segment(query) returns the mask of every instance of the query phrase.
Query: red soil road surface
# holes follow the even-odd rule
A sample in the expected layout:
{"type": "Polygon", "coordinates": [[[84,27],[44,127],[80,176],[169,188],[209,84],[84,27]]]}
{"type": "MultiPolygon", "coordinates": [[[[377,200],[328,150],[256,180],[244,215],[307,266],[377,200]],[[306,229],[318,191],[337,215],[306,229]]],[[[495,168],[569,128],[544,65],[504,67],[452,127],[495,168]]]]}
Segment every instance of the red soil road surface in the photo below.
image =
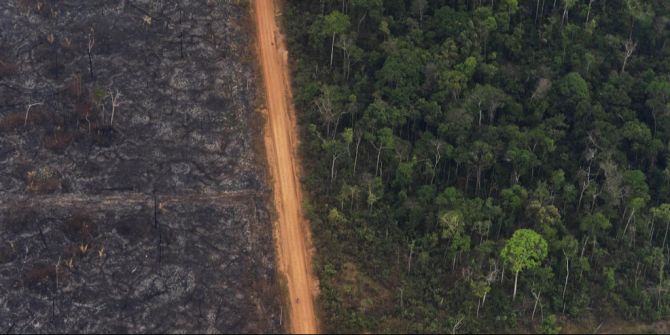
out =
{"type": "Polygon", "coordinates": [[[302,214],[302,197],[299,179],[299,170],[296,156],[297,130],[290,88],[287,61],[287,52],[275,18],[277,3],[273,0],[255,0],[255,10],[258,42],[268,109],[264,140],[270,169],[273,180],[274,200],[277,213],[277,221],[275,225],[275,234],[278,253],[279,268],[286,277],[290,302],[289,321],[289,330],[294,333],[316,333],[318,328],[314,305],[314,298],[317,288],[311,265],[311,237],[308,223],[302,214]]]}

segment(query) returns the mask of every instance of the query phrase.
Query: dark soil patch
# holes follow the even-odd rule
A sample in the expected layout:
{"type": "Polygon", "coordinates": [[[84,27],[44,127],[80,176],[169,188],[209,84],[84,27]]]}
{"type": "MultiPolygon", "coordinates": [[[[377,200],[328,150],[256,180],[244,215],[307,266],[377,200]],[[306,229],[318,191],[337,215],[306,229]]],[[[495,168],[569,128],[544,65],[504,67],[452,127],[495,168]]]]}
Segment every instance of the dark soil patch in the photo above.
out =
{"type": "Polygon", "coordinates": [[[87,216],[80,214],[76,214],[65,221],[62,230],[70,241],[70,242],[75,243],[88,243],[97,236],[97,228],[96,224],[93,219],[87,216]]]}
{"type": "Polygon", "coordinates": [[[9,262],[13,261],[16,256],[16,254],[13,248],[8,243],[4,243],[6,244],[0,245],[0,264],[8,263],[9,262]]]}

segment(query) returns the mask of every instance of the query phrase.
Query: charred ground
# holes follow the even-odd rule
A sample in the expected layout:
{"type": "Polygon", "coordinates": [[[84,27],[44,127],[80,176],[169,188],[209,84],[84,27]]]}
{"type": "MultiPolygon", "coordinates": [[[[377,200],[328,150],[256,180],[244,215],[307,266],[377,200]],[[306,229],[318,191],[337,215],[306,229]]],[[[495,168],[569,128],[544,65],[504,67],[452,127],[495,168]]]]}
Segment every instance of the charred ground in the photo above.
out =
{"type": "Polygon", "coordinates": [[[0,328],[1,332],[131,331],[244,332],[275,332],[280,330],[280,312],[264,171],[252,138],[260,138],[253,116],[257,96],[247,9],[233,1],[45,1],[13,0],[0,3],[0,328]]]}

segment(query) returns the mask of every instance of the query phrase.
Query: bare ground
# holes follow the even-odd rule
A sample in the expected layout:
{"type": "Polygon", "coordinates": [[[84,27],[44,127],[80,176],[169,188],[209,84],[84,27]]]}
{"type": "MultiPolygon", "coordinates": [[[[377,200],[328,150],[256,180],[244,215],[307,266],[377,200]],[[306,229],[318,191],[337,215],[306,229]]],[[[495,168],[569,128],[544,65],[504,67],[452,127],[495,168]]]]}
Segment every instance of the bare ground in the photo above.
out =
{"type": "Polygon", "coordinates": [[[295,333],[314,333],[318,331],[318,324],[314,307],[314,299],[317,289],[316,281],[312,271],[311,254],[311,238],[309,225],[302,212],[302,195],[299,179],[299,166],[296,153],[298,134],[288,77],[287,54],[283,39],[275,19],[276,13],[276,1],[255,1],[255,9],[259,50],[265,88],[267,108],[267,124],[265,132],[265,142],[268,160],[273,181],[275,206],[277,213],[277,220],[275,226],[275,234],[280,269],[286,278],[290,305],[290,330],[295,333]]]}

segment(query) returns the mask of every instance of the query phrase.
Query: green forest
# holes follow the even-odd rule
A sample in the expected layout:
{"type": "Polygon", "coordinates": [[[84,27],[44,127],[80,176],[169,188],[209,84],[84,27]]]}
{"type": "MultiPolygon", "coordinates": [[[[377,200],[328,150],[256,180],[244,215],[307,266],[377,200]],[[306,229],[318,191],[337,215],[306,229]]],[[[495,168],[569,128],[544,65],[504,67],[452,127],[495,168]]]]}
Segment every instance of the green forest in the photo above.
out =
{"type": "Polygon", "coordinates": [[[294,0],[285,2],[282,18],[289,48],[295,104],[301,130],[301,155],[304,168],[305,211],[311,222],[316,253],[314,265],[320,284],[318,307],[325,332],[447,332],[526,331],[557,333],[565,324],[588,318],[617,318],[637,322],[667,320],[670,313],[670,235],[670,0],[294,0]]]}

